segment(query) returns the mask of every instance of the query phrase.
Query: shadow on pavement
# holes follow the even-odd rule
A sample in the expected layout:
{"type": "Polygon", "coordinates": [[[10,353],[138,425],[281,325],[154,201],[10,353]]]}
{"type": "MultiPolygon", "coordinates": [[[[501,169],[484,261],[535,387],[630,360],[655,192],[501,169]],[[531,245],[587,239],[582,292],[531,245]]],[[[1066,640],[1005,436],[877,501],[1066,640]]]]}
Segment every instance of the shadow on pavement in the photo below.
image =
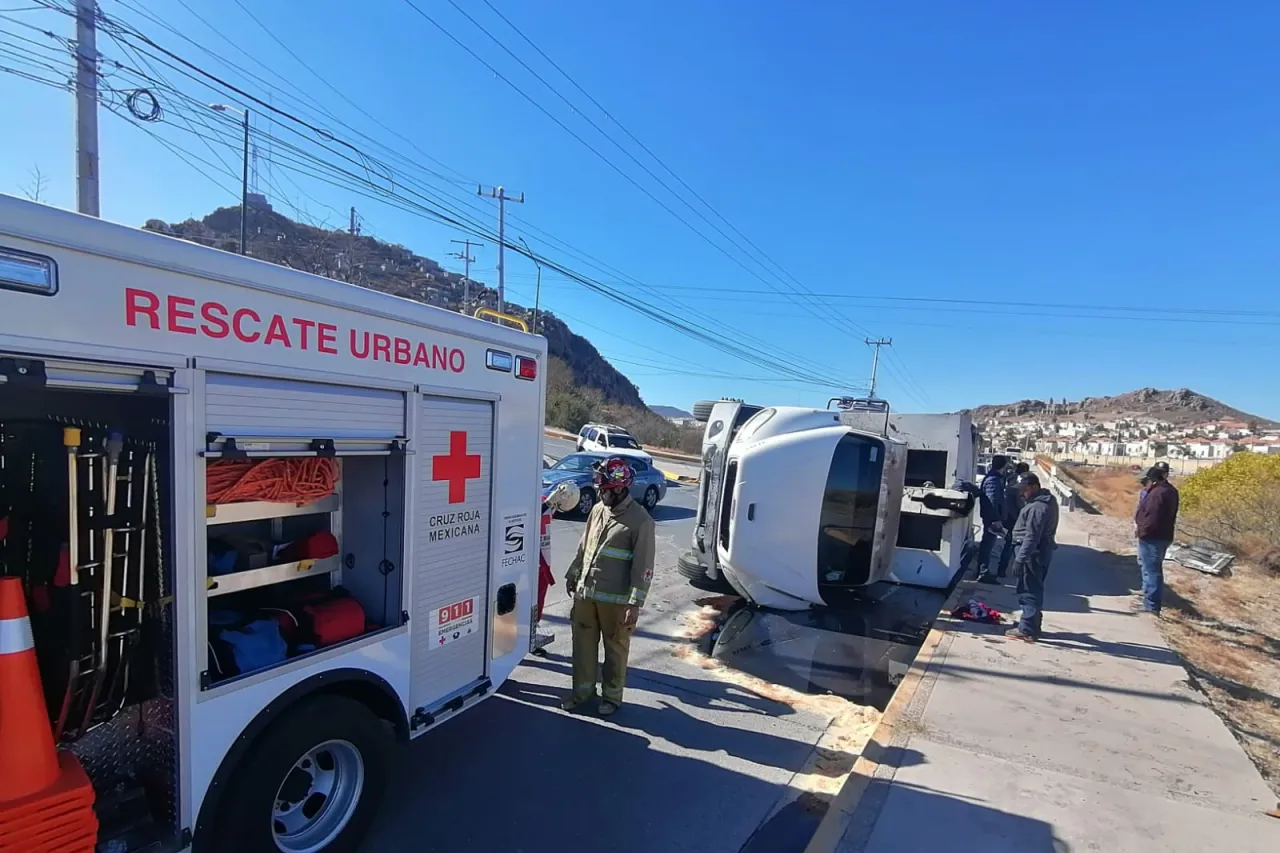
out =
{"type": "Polygon", "coordinates": [[[691,508],[659,503],[650,513],[651,517],[657,522],[677,521],[692,518],[696,515],[696,511],[691,508]]]}
{"type": "MultiPolygon", "coordinates": [[[[960,798],[899,781],[892,784],[877,779],[869,785],[861,800],[845,841],[839,848],[842,853],[916,853],[920,851],[946,851],[950,853],[1071,853],[1072,848],[1056,834],[1052,825],[1036,819],[1000,810],[977,800],[960,798]]],[[[783,853],[804,848],[768,848],[783,853]]]]}
{"type": "MultiPolygon", "coordinates": [[[[778,718],[795,714],[794,709],[789,705],[757,694],[743,687],[713,679],[698,680],[664,672],[656,672],[632,666],[627,673],[628,690],[633,689],[667,695],[690,707],[712,709],[722,713],[745,714],[778,718]]],[[[553,655],[546,658],[526,661],[524,666],[556,674],[563,677],[563,688],[517,681],[511,691],[531,688],[538,694],[554,695],[557,704],[570,682],[571,663],[566,656],[553,655]]],[[[540,702],[528,696],[512,693],[536,704],[553,704],[540,702]]]]}
{"type": "MultiPolygon", "coordinates": [[[[1092,611],[1091,596],[1121,597],[1129,595],[1135,590],[1140,574],[1133,558],[1073,545],[1060,545],[1054,555],[1046,581],[1045,611],[1047,615],[1046,627],[1039,644],[1050,648],[1174,666],[1184,664],[1176,654],[1166,647],[1101,639],[1091,634],[1078,632],[1055,632],[1049,627],[1054,612],[1083,613],[1092,611]]],[[[983,677],[1016,681],[1040,680],[1068,686],[1081,686],[1093,691],[1157,698],[1165,701],[1190,702],[1189,698],[1165,692],[1149,692],[1136,689],[1083,682],[1057,676],[1032,676],[1014,672],[978,670],[963,666],[943,663],[940,670],[954,677],[964,679],[983,677]]],[[[1011,587],[977,584],[965,596],[985,600],[989,597],[996,609],[1016,608],[1016,595],[1011,587]]],[[[947,626],[948,632],[987,636],[990,642],[1012,642],[1000,636],[1009,627],[955,620],[947,626]]]]}
{"type": "MultiPolygon", "coordinates": [[[[625,853],[738,853],[754,827],[780,798],[783,785],[722,766],[723,759],[685,755],[667,745],[654,749],[654,740],[631,729],[640,720],[673,743],[692,742],[694,749],[731,747],[755,753],[756,761],[799,765],[808,749],[781,740],[774,750],[758,734],[750,747],[729,730],[631,705],[618,714],[619,725],[553,711],[500,694],[413,742],[403,755],[373,830],[361,850],[365,853],[412,850],[416,853],[455,853],[459,850],[534,853],[562,853],[567,850],[625,853]],[[680,734],[679,727],[709,730],[706,735],[680,734]]],[[[509,680],[506,685],[528,702],[552,690],[509,680]]]]}

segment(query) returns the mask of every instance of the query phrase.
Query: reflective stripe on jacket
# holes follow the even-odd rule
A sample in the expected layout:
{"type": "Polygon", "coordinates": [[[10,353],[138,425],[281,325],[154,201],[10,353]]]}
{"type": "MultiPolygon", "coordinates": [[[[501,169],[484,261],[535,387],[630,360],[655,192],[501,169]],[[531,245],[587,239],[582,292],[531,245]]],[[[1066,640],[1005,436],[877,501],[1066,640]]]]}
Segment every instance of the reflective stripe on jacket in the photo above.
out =
{"type": "Polygon", "coordinates": [[[603,602],[637,606],[644,604],[652,579],[655,545],[655,524],[646,510],[628,495],[615,507],[611,508],[600,502],[592,509],[576,555],[569,567],[566,577],[567,586],[576,596],[603,602]]]}

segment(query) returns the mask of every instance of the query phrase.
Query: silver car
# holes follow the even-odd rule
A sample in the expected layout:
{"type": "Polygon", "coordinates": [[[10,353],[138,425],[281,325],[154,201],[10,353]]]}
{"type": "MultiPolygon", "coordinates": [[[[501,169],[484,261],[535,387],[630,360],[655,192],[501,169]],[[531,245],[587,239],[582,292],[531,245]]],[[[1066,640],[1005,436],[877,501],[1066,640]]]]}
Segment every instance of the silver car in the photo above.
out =
{"type": "MultiPolygon", "coordinates": [[[[597,498],[594,487],[593,466],[609,458],[615,454],[599,452],[580,452],[566,456],[550,467],[543,470],[542,495],[544,500],[551,489],[562,480],[571,480],[579,487],[581,496],[576,512],[584,517],[589,513],[597,498]]],[[[635,473],[635,478],[631,490],[632,497],[651,511],[666,495],[667,485],[665,475],[646,460],[624,457],[635,473]]]]}

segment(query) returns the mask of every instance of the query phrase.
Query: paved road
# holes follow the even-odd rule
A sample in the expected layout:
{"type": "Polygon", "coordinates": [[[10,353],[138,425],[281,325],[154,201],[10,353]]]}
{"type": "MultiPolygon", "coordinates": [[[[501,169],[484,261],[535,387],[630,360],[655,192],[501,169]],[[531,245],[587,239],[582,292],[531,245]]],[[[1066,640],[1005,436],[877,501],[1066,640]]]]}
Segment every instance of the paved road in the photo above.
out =
{"type": "MultiPolygon", "coordinates": [[[[537,853],[607,850],[617,853],[738,853],[786,794],[788,784],[807,759],[828,720],[740,689],[671,654],[698,593],[675,572],[675,558],[690,540],[696,489],[674,485],[653,514],[658,523],[658,558],[652,592],[633,645],[627,704],[610,722],[557,709],[569,681],[567,602],[562,583],[551,589],[544,623],[558,634],[547,659],[529,658],[495,697],[411,743],[365,851],[537,853]]],[[[753,841],[749,849],[781,853],[803,850],[805,819],[794,825],[791,808],[767,823],[768,842],[753,841]]],[[[553,522],[553,563],[560,576],[577,545],[583,524],[573,519],[553,522]]]]}

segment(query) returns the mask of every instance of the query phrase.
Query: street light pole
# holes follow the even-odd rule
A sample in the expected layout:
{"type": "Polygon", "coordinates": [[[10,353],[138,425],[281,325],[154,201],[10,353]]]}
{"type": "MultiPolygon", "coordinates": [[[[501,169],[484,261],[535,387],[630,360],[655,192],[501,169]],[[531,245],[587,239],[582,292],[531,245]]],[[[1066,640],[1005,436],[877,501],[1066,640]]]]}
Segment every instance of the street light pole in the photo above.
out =
{"type": "Polygon", "coordinates": [[[537,272],[536,277],[535,304],[533,318],[533,329],[534,335],[538,333],[539,306],[540,300],[540,284],[541,280],[542,266],[532,251],[523,237],[519,237],[519,242],[523,245],[527,252],[530,259],[535,265],[537,272]]]}
{"type": "Polygon", "coordinates": [[[241,214],[240,223],[240,254],[247,255],[247,211],[249,180],[250,154],[250,111],[246,108],[243,112],[243,152],[241,214]]]}
{"type": "Polygon", "coordinates": [[[250,112],[247,108],[242,110],[223,104],[211,104],[210,108],[219,112],[240,112],[243,120],[243,149],[242,192],[240,210],[240,254],[247,255],[247,210],[249,186],[250,154],[250,112]]]}

